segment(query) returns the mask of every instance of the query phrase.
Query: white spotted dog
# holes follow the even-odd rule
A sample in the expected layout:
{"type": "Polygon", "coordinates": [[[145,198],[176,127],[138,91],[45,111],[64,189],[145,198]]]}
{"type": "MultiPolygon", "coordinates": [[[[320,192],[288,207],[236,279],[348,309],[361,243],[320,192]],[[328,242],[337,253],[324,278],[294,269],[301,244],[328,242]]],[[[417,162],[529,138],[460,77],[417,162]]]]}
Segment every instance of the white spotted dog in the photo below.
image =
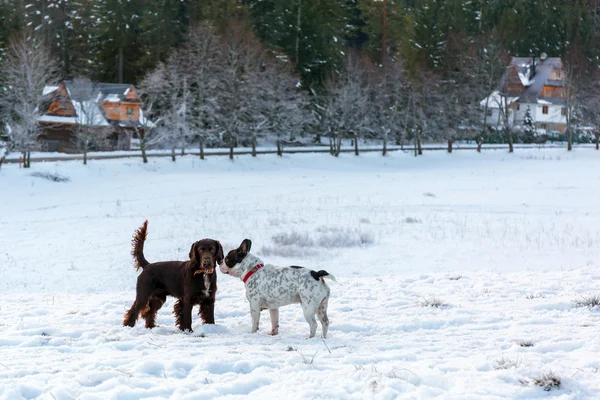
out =
{"type": "Polygon", "coordinates": [[[315,337],[317,326],[315,319],[315,313],[318,317],[322,326],[322,337],[326,339],[329,323],[327,311],[330,289],[323,279],[327,278],[336,281],[334,276],[323,270],[317,272],[302,267],[294,266],[281,268],[271,265],[266,265],[257,257],[249,253],[252,244],[249,239],[245,239],[238,248],[230,251],[220,265],[221,272],[239,278],[245,283],[246,291],[246,296],[249,302],[252,321],[252,334],[258,331],[261,310],[269,309],[272,328],[271,335],[277,335],[279,324],[279,307],[295,303],[300,303],[304,312],[304,316],[310,327],[310,338],[315,337]]]}

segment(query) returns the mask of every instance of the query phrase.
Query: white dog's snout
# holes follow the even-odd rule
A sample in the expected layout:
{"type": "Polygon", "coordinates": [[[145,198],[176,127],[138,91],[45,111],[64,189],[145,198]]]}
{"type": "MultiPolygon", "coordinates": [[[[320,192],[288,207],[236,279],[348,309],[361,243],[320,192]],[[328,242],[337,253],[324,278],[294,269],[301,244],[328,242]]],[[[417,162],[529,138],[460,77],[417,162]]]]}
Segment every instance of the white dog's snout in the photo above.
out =
{"type": "Polygon", "coordinates": [[[220,271],[225,274],[227,274],[229,273],[229,269],[223,260],[219,266],[220,271]]]}

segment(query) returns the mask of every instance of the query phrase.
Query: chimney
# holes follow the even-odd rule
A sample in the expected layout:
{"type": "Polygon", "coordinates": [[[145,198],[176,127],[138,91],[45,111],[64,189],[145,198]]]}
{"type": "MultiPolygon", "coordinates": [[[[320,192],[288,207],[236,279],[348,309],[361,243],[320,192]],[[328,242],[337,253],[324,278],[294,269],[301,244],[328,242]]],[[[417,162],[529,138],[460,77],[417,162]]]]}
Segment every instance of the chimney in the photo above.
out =
{"type": "Polygon", "coordinates": [[[530,71],[530,75],[529,79],[532,80],[536,73],[536,59],[534,54],[532,57],[532,65],[530,71]]]}

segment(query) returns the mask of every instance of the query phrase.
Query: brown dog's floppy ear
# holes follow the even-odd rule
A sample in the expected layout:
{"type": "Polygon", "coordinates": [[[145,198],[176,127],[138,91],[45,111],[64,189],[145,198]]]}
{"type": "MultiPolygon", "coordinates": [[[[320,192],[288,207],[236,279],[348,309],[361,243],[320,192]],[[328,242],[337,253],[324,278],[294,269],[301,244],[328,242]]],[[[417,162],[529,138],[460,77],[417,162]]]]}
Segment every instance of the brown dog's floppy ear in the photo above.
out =
{"type": "Polygon", "coordinates": [[[224,259],[224,255],[222,246],[219,241],[215,240],[216,244],[217,244],[216,259],[216,264],[219,265],[223,262],[224,259]]]}
{"type": "Polygon", "coordinates": [[[189,255],[190,261],[188,265],[189,269],[194,269],[198,267],[199,266],[199,262],[197,248],[198,242],[194,242],[191,247],[190,250],[189,255]]]}
{"type": "Polygon", "coordinates": [[[241,253],[245,254],[244,255],[244,256],[250,251],[252,243],[250,239],[244,239],[241,244],[239,249],[241,253]]]}

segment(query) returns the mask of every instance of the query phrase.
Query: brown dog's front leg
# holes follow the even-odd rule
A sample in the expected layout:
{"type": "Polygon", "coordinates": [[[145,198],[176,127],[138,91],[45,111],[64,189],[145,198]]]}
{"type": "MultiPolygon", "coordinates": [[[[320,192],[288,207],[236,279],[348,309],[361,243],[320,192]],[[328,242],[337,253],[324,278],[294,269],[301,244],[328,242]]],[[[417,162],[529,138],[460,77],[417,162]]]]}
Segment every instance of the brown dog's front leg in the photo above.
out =
{"type": "Polygon", "coordinates": [[[214,303],[215,305],[214,299],[210,298],[206,298],[201,301],[200,306],[199,314],[205,324],[215,324],[214,315],[214,303]]]}
{"type": "Polygon", "coordinates": [[[182,313],[181,318],[180,330],[192,332],[192,304],[190,300],[186,299],[183,302],[181,313],[182,313]]]}

